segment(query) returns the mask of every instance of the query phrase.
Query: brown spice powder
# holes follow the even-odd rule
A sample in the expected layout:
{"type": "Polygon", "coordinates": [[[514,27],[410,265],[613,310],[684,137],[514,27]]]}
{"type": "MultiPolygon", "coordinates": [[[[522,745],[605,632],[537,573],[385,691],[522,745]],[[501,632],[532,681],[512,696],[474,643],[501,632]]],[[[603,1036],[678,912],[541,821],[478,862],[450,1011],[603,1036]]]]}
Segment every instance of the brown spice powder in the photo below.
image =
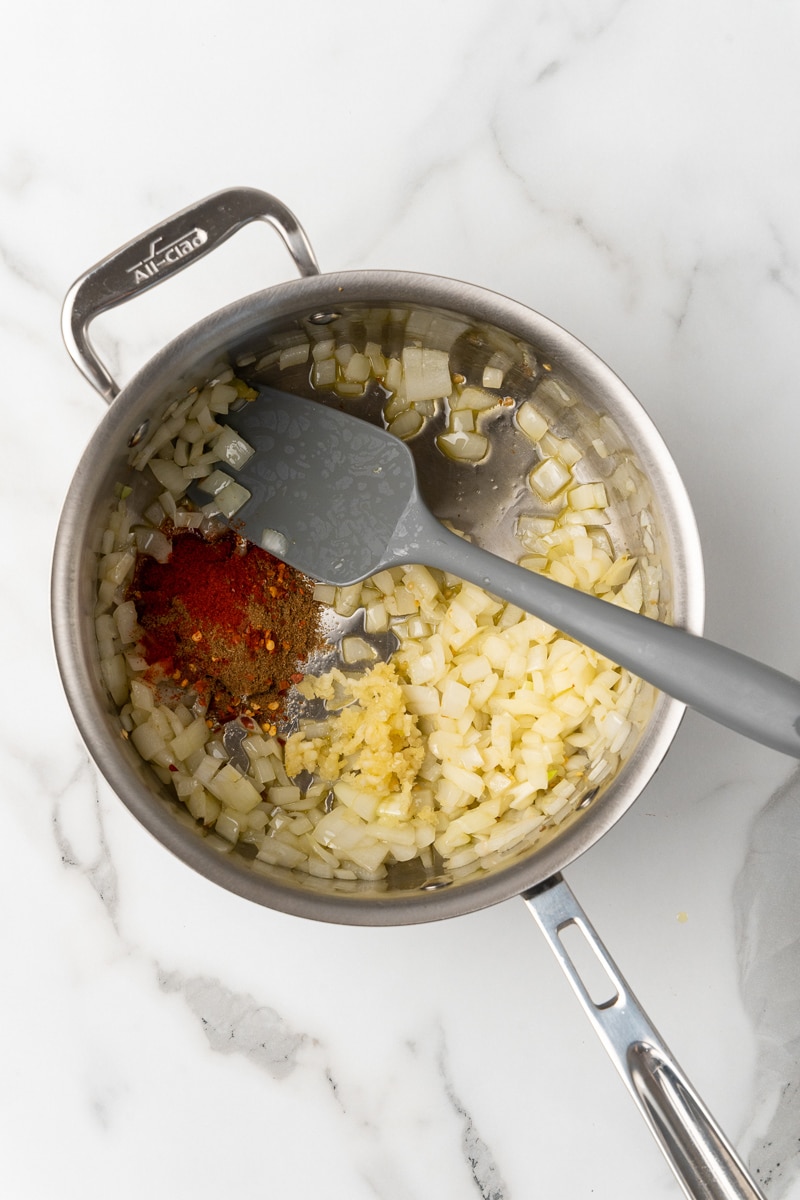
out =
{"type": "Polygon", "coordinates": [[[302,678],[301,669],[312,652],[321,646],[320,605],[313,598],[314,582],[230,530],[210,538],[192,530],[164,528],[172,543],[172,552],[166,564],[140,553],[128,595],[134,602],[144,634],[144,655],[150,665],[159,668],[181,687],[192,688],[208,705],[208,716],[220,724],[245,713],[271,726],[282,714],[285,697],[291,685],[302,678]]]}

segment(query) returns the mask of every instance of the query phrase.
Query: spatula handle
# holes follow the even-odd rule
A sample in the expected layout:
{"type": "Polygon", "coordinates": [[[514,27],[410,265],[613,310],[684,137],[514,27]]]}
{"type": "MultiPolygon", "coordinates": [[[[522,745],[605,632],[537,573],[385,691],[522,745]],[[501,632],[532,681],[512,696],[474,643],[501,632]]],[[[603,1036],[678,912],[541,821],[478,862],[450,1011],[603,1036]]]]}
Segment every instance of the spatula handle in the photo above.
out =
{"type": "Polygon", "coordinates": [[[433,565],[443,568],[534,614],[710,718],[758,742],[800,759],[800,682],[753,659],[711,641],[603,601],[500,558],[454,535],[426,512],[424,535],[433,565]]]}

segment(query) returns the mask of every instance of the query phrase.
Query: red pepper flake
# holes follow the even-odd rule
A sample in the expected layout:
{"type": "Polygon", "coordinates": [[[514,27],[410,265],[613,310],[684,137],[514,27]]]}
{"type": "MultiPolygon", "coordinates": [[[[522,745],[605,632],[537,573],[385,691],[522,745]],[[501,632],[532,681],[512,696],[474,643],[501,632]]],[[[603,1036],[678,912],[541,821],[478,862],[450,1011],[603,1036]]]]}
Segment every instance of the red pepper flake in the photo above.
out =
{"type": "Polygon", "coordinates": [[[148,664],[209,700],[208,716],[218,724],[263,705],[278,715],[290,680],[298,683],[304,676],[297,670],[322,643],[319,622],[321,607],[313,598],[313,582],[229,529],[211,538],[191,529],[176,529],[167,525],[164,529],[172,541],[172,551],[165,564],[140,553],[127,596],[135,602],[139,622],[144,631],[143,650],[148,664]]]}

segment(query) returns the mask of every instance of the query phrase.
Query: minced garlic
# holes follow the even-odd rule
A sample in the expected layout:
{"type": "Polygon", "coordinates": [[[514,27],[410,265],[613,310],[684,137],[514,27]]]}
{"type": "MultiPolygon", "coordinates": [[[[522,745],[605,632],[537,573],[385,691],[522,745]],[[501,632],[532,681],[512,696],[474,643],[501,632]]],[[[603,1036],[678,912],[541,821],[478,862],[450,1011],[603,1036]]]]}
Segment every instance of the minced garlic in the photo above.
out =
{"type": "Polygon", "coordinates": [[[425,748],[416,717],[408,712],[400,679],[393,662],[379,662],[363,675],[349,676],[337,669],[317,678],[308,675],[299,688],[306,699],[320,698],[343,706],[326,719],[326,736],[307,738],[302,730],[290,736],[285,745],[285,769],[291,778],[306,770],[327,782],[344,779],[372,792],[375,796],[410,795],[425,754],[425,748]]]}

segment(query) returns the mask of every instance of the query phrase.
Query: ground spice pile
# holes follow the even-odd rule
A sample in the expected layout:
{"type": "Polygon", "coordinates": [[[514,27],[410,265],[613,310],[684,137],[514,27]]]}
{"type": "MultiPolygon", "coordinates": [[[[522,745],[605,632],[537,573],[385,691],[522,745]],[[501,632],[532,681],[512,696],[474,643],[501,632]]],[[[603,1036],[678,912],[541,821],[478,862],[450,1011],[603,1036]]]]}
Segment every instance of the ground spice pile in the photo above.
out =
{"type": "Polygon", "coordinates": [[[313,582],[229,529],[212,538],[190,529],[167,529],[173,550],[165,563],[140,553],[127,597],[134,601],[143,633],[144,656],[151,667],[157,667],[181,687],[193,689],[208,706],[208,716],[220,724],[242,714],[253,716],[269,726],[281,716],[287,691],[303,677],[298,669],[322,642],[319,625],[320,606],[313,598],[313,582]]]}

